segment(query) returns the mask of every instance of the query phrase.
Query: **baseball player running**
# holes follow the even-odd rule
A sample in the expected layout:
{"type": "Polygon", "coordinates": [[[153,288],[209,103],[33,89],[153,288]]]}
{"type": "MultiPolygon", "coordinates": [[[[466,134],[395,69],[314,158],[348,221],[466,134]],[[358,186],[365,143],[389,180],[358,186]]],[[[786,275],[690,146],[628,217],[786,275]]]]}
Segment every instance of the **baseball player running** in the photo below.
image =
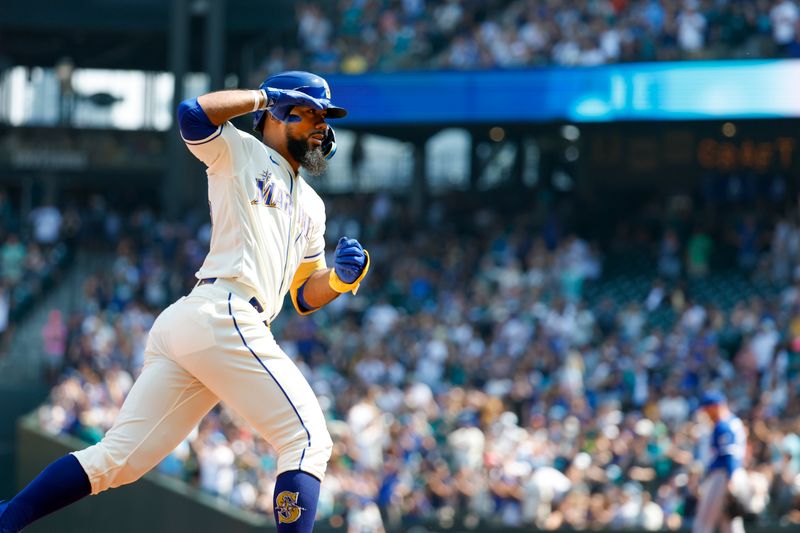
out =
{"type": "Polygon", "coordinates": [[[711,439],[712,460],[707,469],[705,479],[701,485],[697,512],[692,529],[692,533],[714,533],[718,526],[722,533],[744,533],[743,518],[729,516],[726,507],[733,496],[740,500],[747,491],[747,476],[742,466],[746,448],[746,434],[742,421],[730,411],[725,398],[721,393],[711,391],[703,395],[699,406],[714,423],[711,439]]]}
{"type": "Polygon", "coordinates": [[[369,267],[369,256],[357,240],[341,237],[336,248],[333,268],[327,268],[324,253],[325,210],[322,200],[298,172],[301,166],[311,175],[322,173],[335,150],[335,136],[325,119],[345,117],[345,109],[333,105],[327,81],[311,73],[294,71],[272,75],[256,90],[230,90],[212,93],[182,102],[177,111],[181,134],[189,150],[207,165],[208,193],[213,228],[209,252],[198,273],[196,288],[160,313],[149,334],[143,370],[125,401],[114,425],[99,443],[56,460],[9,502],[0,505],[0,533],[17,532],[37,519],[89,495],[136,481],[169,454],[220,400],[242,415],[277,450],[277,475],[273,501],[278,532],[312,531],[320,485],[333,446],[317,398],[299,370],[277,344],[269,329],[288,291],[296,310],[303,315],[316,311],[344,292],[356,292],[369,267]],[[235,128],[228,120],[254,111],[254,126],[259,139],[235,128]]]}

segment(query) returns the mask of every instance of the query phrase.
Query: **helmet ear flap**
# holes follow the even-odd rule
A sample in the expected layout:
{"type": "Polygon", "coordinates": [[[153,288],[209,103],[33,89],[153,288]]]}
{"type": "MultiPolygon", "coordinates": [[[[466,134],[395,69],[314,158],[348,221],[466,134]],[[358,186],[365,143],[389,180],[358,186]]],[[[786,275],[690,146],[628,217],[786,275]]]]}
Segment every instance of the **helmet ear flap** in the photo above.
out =
{"type": "Polygon", "coordinates": [[[337,148],[334,129],[329,125],[328,126],[327,131],[321,147],[322,149],[323,155],[326,160],[329,160],[335,155],[337,148]]]}

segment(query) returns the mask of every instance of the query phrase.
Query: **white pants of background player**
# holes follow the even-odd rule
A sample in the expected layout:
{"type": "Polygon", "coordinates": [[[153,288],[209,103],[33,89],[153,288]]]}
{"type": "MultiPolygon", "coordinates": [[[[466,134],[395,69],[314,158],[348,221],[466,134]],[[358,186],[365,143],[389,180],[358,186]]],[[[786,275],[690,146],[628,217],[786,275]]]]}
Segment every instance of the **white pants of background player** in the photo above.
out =
{"type": "Polygon", "coordinates": [[[74,453],[89,477],[93,494],[135,481],[165,458],[220,400],[245,418],[277,451],[277,473],[293,470],[302,470],[322,480],[333,445],[320,406],[311,388],[298,368],[278,346],[262,317],[248,302],[252,295],[245,286],[228,280],[198,287],[163,311],[156,320],[148,338],[143,369],[127,397],[113,426],[98,444],[74,453]]]}
{"type": "MultiPolygon", "coordinates": [[[[745,533],[742,517],[730,518],[726,516],[725,507],[728,497],[728,478],[725,471],[718,469],[709,474],[705,481],[701,484],[698,507],[691,533],[714,533],[718,526],[721,533],[745,533]]],[[[737,469],[733,474],[734,485],[743,485],[746,481],[746,472],[742,469],[737,469]]]]}

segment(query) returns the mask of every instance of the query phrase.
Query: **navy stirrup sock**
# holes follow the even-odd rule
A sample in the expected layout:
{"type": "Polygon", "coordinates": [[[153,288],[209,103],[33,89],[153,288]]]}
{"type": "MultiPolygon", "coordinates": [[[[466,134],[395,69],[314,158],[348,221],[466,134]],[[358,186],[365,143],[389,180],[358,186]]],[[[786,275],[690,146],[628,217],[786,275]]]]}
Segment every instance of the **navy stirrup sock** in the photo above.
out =
{"type": "Polygon", "coordinates": [[[307,533],[312,532],[320,490],[320,481],[315,477],[303,471],[295,470],[282,473],[277,478],[273,496],[274,512],[278,533],[307,533]]]}
{"type": "MultiPolygon", "coordinates": [[[[88,477],[74,455],[67,455],[50,464],[26,487],[9,502],[8,506],[0,516],[0,533],[16,533],[36,520],[83,498],[91,493],[91,486],[88,477]]],[[[312,531],[320,489],[320,480],[309,474],[298,470],[281,473],[277,478],[274,497],[275,517],[279,533],[299,532],[307,533],[312,531]]]]}
{"type": "Polygon", "coordinates": [[[42,517],[79,500],[91,494],[91,485],[87,475],[78,461],[73,455],[69,454],[50,464],[28,485],[10,501],[0,516],[0,533],[15,533],[42,517]]]}

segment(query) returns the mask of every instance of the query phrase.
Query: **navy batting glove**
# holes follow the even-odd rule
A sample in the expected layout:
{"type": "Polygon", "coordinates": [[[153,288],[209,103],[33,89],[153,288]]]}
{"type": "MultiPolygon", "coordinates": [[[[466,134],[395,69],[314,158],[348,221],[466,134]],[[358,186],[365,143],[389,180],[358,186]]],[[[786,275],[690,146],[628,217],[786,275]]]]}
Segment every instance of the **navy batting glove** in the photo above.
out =
{"type": "Polygon", "coordinates": [[[310,107],[317,110],[325,109],[325,106],[317,99],[297,90],[285,89],[277,89],[269,87],[264,88],[268,99],[266,108],[275,118],[283,122],[299,120],[299,117],[293,118],[290,114],[293,107],[298,106],[310,107]]]}
{"type": "Polygon", "coordinates": [[[324,139],[321,146],[322,151],[323,155],[326,160],[330,160],[336,152],[337,148],[335,137],[334,129],[329,125],[324,139]]]}
{"type": "Polygon", "coordinates": [[[346,237],[341,237],[334,252],[334,270],[339,279],[345,283],[352,283],[360,276],[364,269],[367,261],[367,257],[361,244],[355,239],[350,239],[346,237]]]}

